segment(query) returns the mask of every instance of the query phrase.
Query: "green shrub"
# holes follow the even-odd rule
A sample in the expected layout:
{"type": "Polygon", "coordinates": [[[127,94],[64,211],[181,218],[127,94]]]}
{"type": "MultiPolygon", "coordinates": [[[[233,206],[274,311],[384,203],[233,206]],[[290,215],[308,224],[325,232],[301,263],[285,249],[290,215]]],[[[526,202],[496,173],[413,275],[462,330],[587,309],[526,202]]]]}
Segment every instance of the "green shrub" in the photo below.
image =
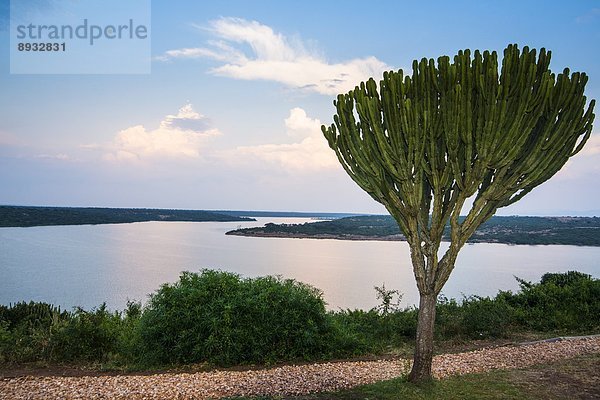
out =
{"type": "Polygon", "coordinates": [[[47,360],[50,347],[49,343],[51,338],[51,328],[56,321],[67,319],[69,314],[50,304],[35,302],[20,302],[9,306],[0,306],[0,323],[3,327],[0,342],[0,359],[4,362],[25,362],[43,360],[47,360]]]}
{"type": "Polygon", "coordinates": [[[87,311],[77,307],[69,319],[57,326],[52,334],[50,342],[51,350],[50,359],[60,361],[105,361],[117,351],[119,335],[122,323],[119,312],[111,313],[107,310],[106,305],[102,303],[101,307],[87,311]]]}
{"type": "MultiPolygon", "coordinates": [[[[8,306],[0,306],[0,363],[40,361],[53,362],[98,362],[114,366],[142,366],[191,363],[207,361],[220,365],[263,363],[301,359],[323,359],[385,352],[415,338],[418,310],[414,308],[400,310],[393,298],[400,293],[380,287],[377,291],[382,305],[371,310],[343,310],[327,313],[320,290],[295,281],[272,277],[248,279],[226,272],[204,270],[200,273],[183,273],[177,283],[164,285],[152,295],[149,304],[143,309],[140,303],[130,302],[123,312],[109,312],[104,305],[90,311],[79,308],[69,312],[45,303],[23,302],[8,306]]],[[[520,290],[516,293],[501,291],[493,298],[474,296],[463,298],[461,302],[441,296],[438,300],[436,319],[436,338],[441,340],[457,338],[494,338],[506,336],[517,330],[581,332],[599,331],[600,327],[600,281],[578,271],[561,274],[546,273],[537,284],[518,279],[520,290]]]]}
{"type": "Polygon", "coordinates": [[[152,296],[149,304],[143,312],[140,323],[140,337],[145,361],[152,364],[210,362],[220,365],[228,365],[253,362],[264,363],[283,360],[320,358],[333,351],[331,344],[338,337],[325,311],[325,305],[320,291],[303,283],[272,277],[245,279],[236,274],[203,269],[200,273],[183,272],[178,282],[164,285],[152,296]]]}
{"type": "Polygon", "coordinates": [[[48,327],[52,321],[55,315],[66,316],[66,312],[61,312],[60,307],[56,307],[50,304],[41,302],[34,302],[32,301],[28,303],[24,302],[16,303],[8,307],[6,306],[0,306],[0,320],[3,320],[7,322],[10,329],[18,327],[26,326],[30,328],[37,328],[48,327]]]}
{"type": "Polygon", "coordinates": [[[471,296],[463,300],[461,308],[463,334],[471,339],[488,338],[495,338],[506,337],[514,325],[516,320],[514,310],[504,301],[498,298],[494,299],[487,297],[471,296]]]}
{"type": "Polygon", "coordinates": [[[541,331],[561,330],[566,331],[584,331],[600,328],[600,280],[592,278],[588,275],[573,271],[567,273],[545,274],[539,283],[531,283],[518,279],[521,289],[519,293],[511,296],[504,295],[506,301],[515,309],[519,323],[526,328],[541,331]]]}
{"type": "Polygon", "coordinates": [[[462,312],[460,304],[453,298],[449,299],[443,295],[439,295],[437,300],[434,332],[436,339],[445,339],[460,335],[463,333],[462,320],[462,312]]]}
{"type": "Polygon", "coordinates": [[[410,340],[415,338],[417,321],[417,309],[411,308],[402,310],[398,309],[384,314],[379,306],[368,311],[360,310],[341,310],[330,314],[332,319],[344,338],[352,343],[353,347],[352,354],[379,353],[392,347],[396,347],[410,340]]]}
{"type": "Polygon", "coordinates": [[[583,273],[576,271],[569,271],[565,273],[547,273],[542,276],[540,282],[541,285],[545,285],[551,283],[559,287],[563,287],[577,283],[581,281],[591,281],[592,279],[591,275],[583,273]]]}
{"type": "Polygon", "coordinates": [[[117,365],[122,364],[129,364],[139,362],[141,351],[141,344],[139,323],[142,313],[142,306],[140,302],[128,301],[126,309],[121,315],[120,327],[117,334],[116,354],[114,356],[114,360],[117,365]]]}
{"type": "Polygon", "coordinates": [[[12,346],[14,342],[10,331],[8,327],[9,326],[8,322],[0,319],[0,363],[4,363],[9,361],[9,353],[12,346]]]}

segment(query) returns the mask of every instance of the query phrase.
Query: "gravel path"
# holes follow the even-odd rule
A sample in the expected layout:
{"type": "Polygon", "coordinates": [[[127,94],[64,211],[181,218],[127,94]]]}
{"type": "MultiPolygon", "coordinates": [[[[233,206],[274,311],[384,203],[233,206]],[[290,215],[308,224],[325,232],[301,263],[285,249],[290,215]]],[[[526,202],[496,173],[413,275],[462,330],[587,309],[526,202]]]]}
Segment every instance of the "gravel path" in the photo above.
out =
{"type": "MultiPolygon", "coordinates": [[[[381,360],[376,361],[326,363],[279,367],[270,369],[242,371],[219,371],[195,373],[171,373],[136,376],[35,377],[7,378],[0,380],[0,399],[14,400],[27,399],[125,399],[129,400],[174,399],[206,399],[240,395],[299,395],[322,391],[333,391],[397,377],[407,372],[410,366],[408,360],[381,360]]],[[[463,353],[439,355],[434,358],[434,376],[441,378],[453,375],[487,371],[493,369],[521,368],[590,353],[600,353],[600,336],[514,346],[490,348],[463,353]]]]}

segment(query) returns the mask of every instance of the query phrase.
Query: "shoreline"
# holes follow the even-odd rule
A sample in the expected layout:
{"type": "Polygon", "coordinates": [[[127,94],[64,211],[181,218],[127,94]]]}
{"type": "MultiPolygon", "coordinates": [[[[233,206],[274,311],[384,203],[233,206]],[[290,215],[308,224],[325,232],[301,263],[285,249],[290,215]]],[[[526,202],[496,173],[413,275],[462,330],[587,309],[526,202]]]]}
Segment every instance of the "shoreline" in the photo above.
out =
{"type": "MultiPolygon", "coordinates": [[[[233,230],[225,233],[225,235],[232,236],[246,237],[267,238],[294,239],[309,239],[318,240],[327,239],[331,240],[366,241],[395,242],[406,242],[404,235],[372,236],[352,234],[308,234],[298,233],[276,232],[253,231],[233,230]]],[[[467,241],[466,245],[473,244],[502,244],[510,246],[561,246],[590,247],[595,248],[600,246],[581,244],[549,243],[518,243],[495,240],[486,240],[477,239],[467,241]]],[[[450,242],[446,239],[442,239],[442,242],[450,242]]]]}
{"type": "Polygon", "coordinates": [[[345,235],[335,234],[313,234],[315,235],[298,233],[279,233],[257,232],[245,232],[238,230],[225,232],[225,235],[232,236],[255,237],[274,238],[297,239],[320,239],[341,240],[364,241],[407,241],[403,235],[373,236],[350,234],[345,235]]]}

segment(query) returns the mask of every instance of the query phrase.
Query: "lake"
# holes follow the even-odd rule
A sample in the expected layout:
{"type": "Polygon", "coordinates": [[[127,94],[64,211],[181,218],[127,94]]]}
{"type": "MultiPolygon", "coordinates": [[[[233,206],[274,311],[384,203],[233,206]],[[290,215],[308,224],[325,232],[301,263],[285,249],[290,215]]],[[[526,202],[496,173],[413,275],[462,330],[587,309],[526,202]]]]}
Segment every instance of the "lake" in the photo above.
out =
{"type": "MultiPolygon", "coordinates": [[[[386,288],[399,290],[404,294],[402,305],[411,305],[418,302],[418,294],[413,276],[407,243],[401,242],[354,241],[242,237],[223,235],[227,231],[240,227],[263,226],[266,222],[283,223],[302,223],[310,220],[299,218],[258,218],[258,222],[151,222],[127,224],[37,227],[25,228],[0,228],[0,304],[7,304],[25,300],[43,301],[66,307],[81,306],[88,309],[104,302],[112,309],[122,309],[128,300],[147,300],[147,296],[163,283],[176,281],[181,271],[197,271],[203,268],[219,269],[239,273],[245,276],[280,275],[306,282],[322,290],[329,309],[346,308],[370,308],[378,304],[373,287],[385,283],[386,288]]],[[[469,244],[461,251],[454,271],[443,291],[447,297],[461,298],[463,294],[494,295],[499,290],[514,290],[518,288],[514,275],[537,282],[543,273],[576,270],[600,277],[600,247],[552,246],[520,246],[497,244],[469,244]]]]}

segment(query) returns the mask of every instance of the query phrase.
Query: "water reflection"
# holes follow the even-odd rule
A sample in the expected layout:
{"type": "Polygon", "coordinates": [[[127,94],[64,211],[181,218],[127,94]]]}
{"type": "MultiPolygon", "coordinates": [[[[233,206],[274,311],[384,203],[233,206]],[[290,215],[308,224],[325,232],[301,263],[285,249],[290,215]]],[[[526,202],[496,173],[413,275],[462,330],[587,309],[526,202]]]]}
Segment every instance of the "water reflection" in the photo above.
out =
{"type": "MultiPolygon", "coordinates": [[[[146,300],[148,295],[163,283],[175,281],[182,270],[196,271],[202,268],[222,269],[253,277],[269,274],[279,275],[309,283],[323,290],[329,308],[371,308],[377,304],[373,287],[385,283],[386,288],[400,290],[404,295],[403,305],[415,304],[418,300],[407,244],[399,242],[350,241],[268,238],[252,238],[223,235],[226,231],[242,226],[260,226],[267,222],[284,223],[306,222],[306,219],[262,218],[256,222],[203,223],[155,222],[115,225],[14,228],[0,228],[0,304],[24,300],[46,301],[68,307],[79,305],[89,308],[106,301],[110,308],[123,308],[128,299],[146,300]]],[[[575,269],[599,277],[600,248],[567,246],[511,246],[495,244],[466,245],[459,256],[456,267],[443,292],[450,297],[459,297],[463,294],[493,295],[499,290],[515,290],[517,286],[513,274],[528,280],[538,280],[542,273],[575,269]]]]}

